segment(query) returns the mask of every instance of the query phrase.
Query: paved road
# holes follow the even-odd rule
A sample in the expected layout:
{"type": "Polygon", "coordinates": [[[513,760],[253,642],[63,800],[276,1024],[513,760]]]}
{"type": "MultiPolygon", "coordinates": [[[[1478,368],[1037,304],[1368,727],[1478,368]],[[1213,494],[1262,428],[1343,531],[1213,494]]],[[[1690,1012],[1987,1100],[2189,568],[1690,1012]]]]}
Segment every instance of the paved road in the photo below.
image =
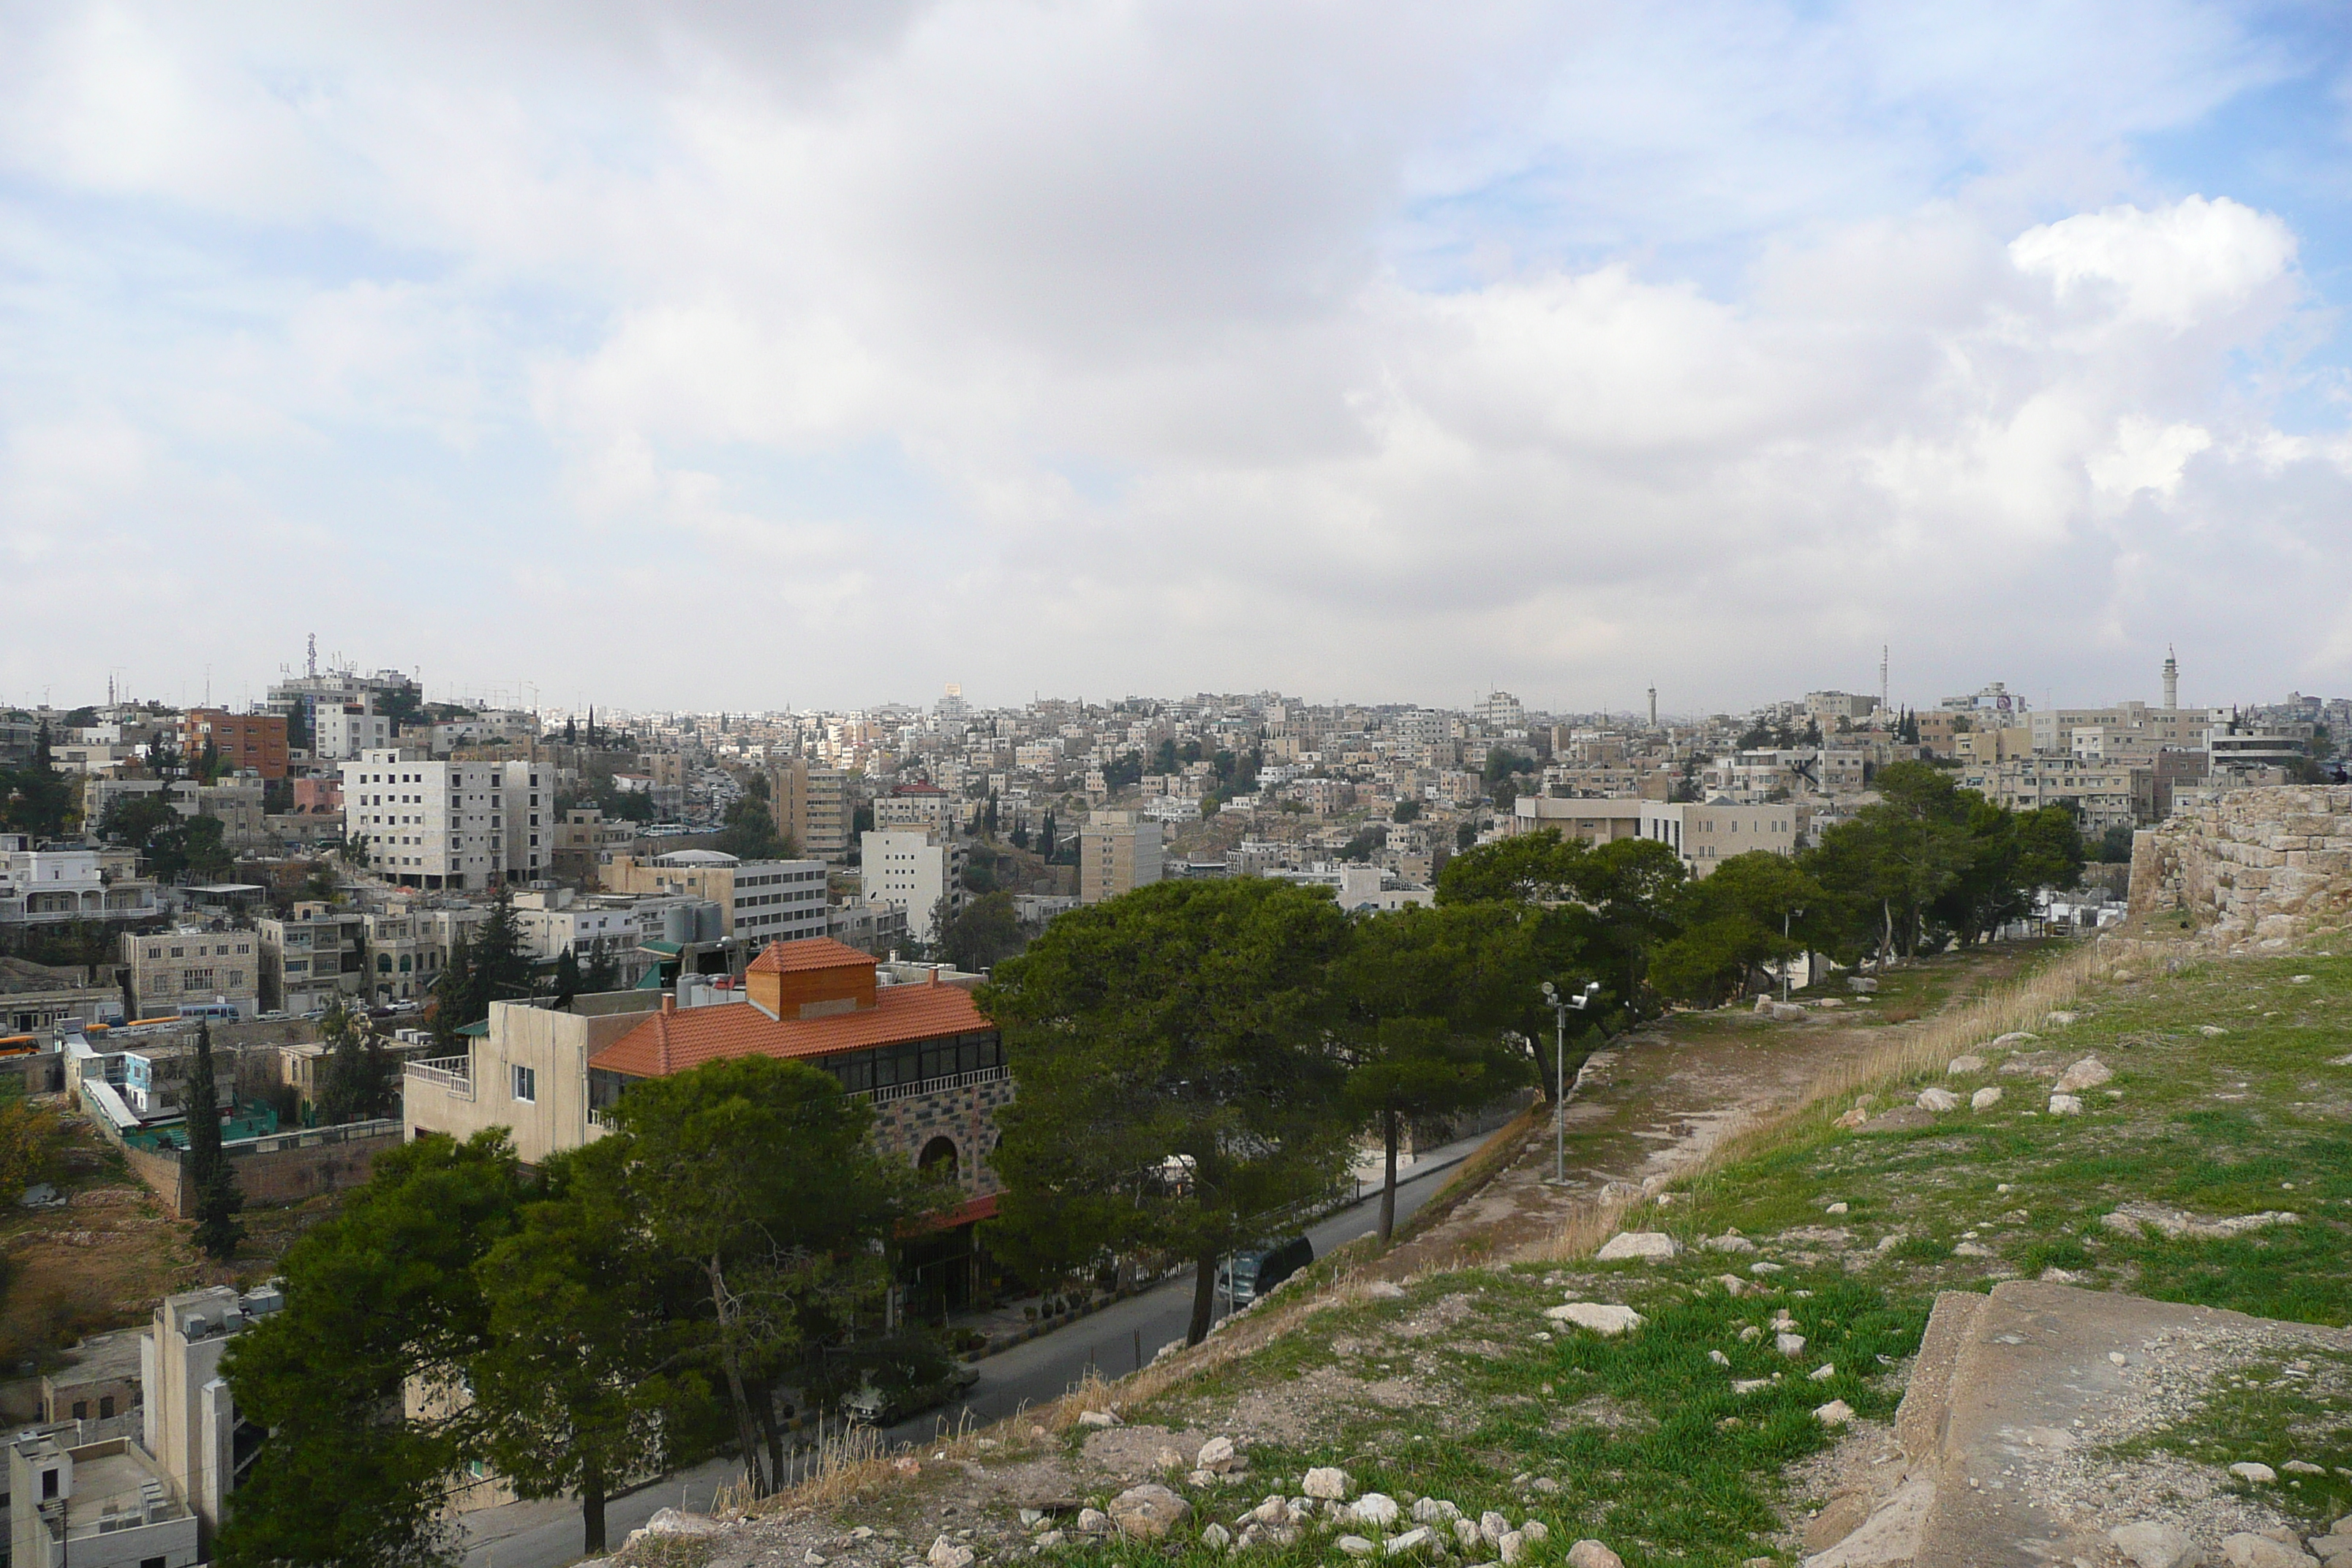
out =
{"type": "MultiPolygon", "coordinates": [[[[980,1380],[963,1405],[929,1412],[887,1432],[893,1443],[923,1441],[967,1414],[982,1425],[1058,1397],[1083,1378],[1090,1364],[1115,1377],[1136,1369],[1138,1348],[1146,1362],[1167,1342],[1182,1338],[1190,1319],[1192,1280],[1188,1272],[1059,1330],[979,1362],[980,1380]]],[[[580,1556],[581,1532],[576,1503],[548,1501],[515,1504],[474,1514],[466,1519],[468,1568],[558,1568],[580,1556]]],[[[718,1487],[740,1473],[735,1463],[721,1459],[607,1501],[607,1537],[614,1547],[660,1507],[707,1510],[718,1487]]],[[[1413,1212],[1442,1184],[1429,1179],[1458,1163],[1484,1142],[1483,1136],[1433,1151],[1402,1176],[1397,1202],[1400,1223],[1413,1212]]],[[[1318,1256],[1370,1231],[1377,1222],[1378,1192],[1307,1229],[1318,1256]]]]}

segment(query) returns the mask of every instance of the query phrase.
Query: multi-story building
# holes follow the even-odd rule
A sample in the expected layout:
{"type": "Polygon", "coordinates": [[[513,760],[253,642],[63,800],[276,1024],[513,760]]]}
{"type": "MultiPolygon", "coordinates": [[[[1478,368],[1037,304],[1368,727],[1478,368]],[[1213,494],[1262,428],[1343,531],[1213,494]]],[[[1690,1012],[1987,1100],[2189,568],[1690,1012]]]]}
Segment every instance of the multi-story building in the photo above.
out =
{"type": "Polygon", "coordinates": [[[1557,831],[1562,837],[1593,845],[1642,836],[1642,809],[1652,803],[1641,798],[1570,798],[1522,795],[1516,797],[1504,828],[1506,837],[1546,830],[1557,831]]]}
{"type": "Polygon", "coordinates": [[[951,921],[963,905],[962,876],[967,856],[966,847],[940,831],[924,829],[871,830],[861,837],[861,890],[866,900],[890,903],[906,911],[908,933],[916,941],[929,943],[940,936],[938,922],[942,913],[951,921]]]}
{"type": "Polygon", "coordinates": [[[2027,714],[2034,752],[2069,754],[2074,751],[2074,735],[2078,729],[2094,728],[2135,733],[2158,745],[2203,750],[2209,731],[2214,728],[2213,715],[2206,710],[2152,708],[2141,701],[2126,701],[2105,709],[2045,710],[2027,714]]]}
{"type": "Polygon", "coordinates": [[[548,862],[551,795],[543,786],[541,764],[522,760],[499,763],[427,761],[402,749],[383,747],[342,764],[346,838],[366,847],[371,870],[401,886],[430,889],[478,890],[512,879],[538,879],[548,862]]]}
{"type": "Polygon", "coordinates": [[[837,865],[845,862],[852,844],[855,811],[847,770],[811,765],[803,759],[796,759],[769,770],[770,806],[779,832],[790,837],[801,853],[837,865]]]}
{"type": "Polygon", "coordinates": [[[536,959],[551,963],[569,950],[583,966],[600,953],[619,968],[622,984],[634,984],[648,968],[647,955],[640,952],[641,944],[664,939],[667,911],[705,902],[688,894],[638,895],[580,895],[568,888],[520,893],[514,900],[514,918],[529,949],[536,959]]]}
{"type": "Polygon", "coordinates": [[[297,903],[292,918],[263,917],[255,923],[260,958],[260,1000],[265,1009],[278,1009],[298,1016],[325,1010],[340,999],[363,996],[370,989],[366,970],[367,917],[360,912],[337,910],[320,902],[297,903]]]}
{"type": "Polygon", "coordinates": [[[795,940],[825,934],[827,868],[821,859],[746,861],[717,850],[677,850],[642,860],[628,856],[615,857],[603,877],[609,892],[634,897],[684,896],[719,904],[723,936],[749,941],[795,940]]]}
{"type": "Polygon", "coordinates": [[[1790,857],[1803,845],[1810,818],[1806,807],[1791,803],[1738,803],[1720,798],[1710,802],[1675,803],[1642,802],[1638,821],[1639,836],[1669,845],[1682,860],[1689,876],[1706,878],[1727,858],[1759,851],[1790,857]]]}
{"type": "Polygon", "coordinates": [[[1493,691],[1476,707],[1475,715],[1480,729],[1490,736],[1525,730],[1527,723],[1525,709],[1519,699],[1507,691],[1493,691]]]}
{"type": "Polygon", "coordinates": [[[535,1165],[603,1134],[591,1114],[589,1060],[594,1053],[624,1037],[670,997],[658,991],[635,990],[578,996],[562,1009],[536,1002],[492,1001],[486,1028],[463,1055],[409,1061],[404,1068],[402,1111],[409,1142],[432,1131],[462,1140],[490,1127],[507,1127],[521,1161],[535,1165]]]}
{"type": "Polygon", "coordinates": [[[221,761],[233,772],[250,772],[268,781],[287,777],[289,763],[286,716],[276,714],[236,715],[221,709],[197,708],[185,711],[180,724],[180,751],[193,763],[210,742],[221,761]]]}
{"type": "Polygon", "coordinates": [[[154,882],[129,873],[126,863],[135,865],[136,857],[127,852],[85,848],[34,849],[27,835],[0,834],[0,929],[74,921],[135,922],[156,919],[162,912],[154,882]]]}
{"type": "Polygon", "coordinates": [[[258,1010],[260,964],[257,934],[253,930],[185,926],[164,931],[123,933],[121,948],[139,1016],[164,1018],[194,1009],[226,1008],[236,1017],[252,1017],[258,1010]]]}
{"type": "Polygon", "coordinates": [[[322,763],[359,758],[370,752],[390,749],[396,739],[393,719],[375,712],[372,697],[354,700],[317,702],[313,709],[313,756],[322,763]]]}
{"type": "Polygon", "coordinates": [[[25,1431],[9,1444],[7,1458],[10,1562],[24,1568],[60,1568],[89,1563],[100,1568],[178,1568],[204,1561],[204,1534],[196,1518],[168,1481],[153,1456],[138,1440],[121,1436],[78,1443],[75,1427],[25,1431]]]}
{"type": "Polygon", "coordinates": [[[1081,905],[1092,905],[1161,880],[1163,870],[1162,825],[1132,809],[1111,809],[1092,811],[1079,833],[1079,875],[1077,893],[1081,905]]]}
{"type": "MultiPolygon", "coordinates": [[[[273,1285],[241,1293],[225,1285],[165,1297],[157,1307],[141,1348],[144,1447],[179,1500],[194,1511],[207,1545],[217,1531],[240,1465],[263,1438],[263,1431],[242,1416],[219,1369],[226,1349],[246,1327],[283,1309],[283,1294],[273,1285]]],[[[69,1560],[113,1564],[148,1563],[142,1554],[69,1560]]],[[[169,1558],[169,1568],[202,1558],[169,1558]]]]}
{"type": "Polygon", "coordinates": [[[366,991],[373,1005],[383,1005],[422,1000],[446,967],[457,940],[472,932],[489,913],[488,910],[468,906],[433,908],[419,907],[402,902],[383,910],[366,912],[366,991]]]}
{"type": "Polygon", "coordinates": [[[625,820],[606,821],[597,807],[568,809],[552,826],[548,868],[550,874],[588,889],[601,888],[605,869],[615,856],[626,853],[635,836],[635,826],[625,820]]]}
{"type": "Polygon", "coordinates": [[[222,846],[233,854],[260,851],[271,844],[267,829],[264,788],[260,779],[239,777],[205,785],[194,780],[175,781],[169,786],[168,797],[173,808],[184,817],[211,816],[222,824],[222,846]]]}
{"type": "Polygon", "coordinates": [[[956,827],[956,801],[945,790],[930,784],[903,784],[872,801],[874,826],[877,831],[929,831],[944,835],[956,827]]]}
{"type": "Polygon", "coordinates": [[[2128,765],[2038,752],[1992,764],[1963,766],[1957,780],[1960,787],[1977,790],[1995,804],[2016,810],[2032,810],[2059,804],[2074,807],[2084,837],[2095,840],[2111,827],[2137,827],[2156,819],[2155,770],[2150,766],[2128,765]]]}
{"type": "Polygon", "coordinates": [[[908,911],[897,904],[859,897],[832,904],[828,910],[827,936],[876,957],[887,956],[908,945],[908,911]]]}

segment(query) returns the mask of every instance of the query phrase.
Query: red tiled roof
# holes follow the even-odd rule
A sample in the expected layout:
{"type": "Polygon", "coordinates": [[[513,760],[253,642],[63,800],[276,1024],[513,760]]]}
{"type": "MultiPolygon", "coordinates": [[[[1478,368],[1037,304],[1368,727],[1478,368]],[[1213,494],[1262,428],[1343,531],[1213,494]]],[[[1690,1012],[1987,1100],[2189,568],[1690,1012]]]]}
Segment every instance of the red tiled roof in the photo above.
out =
{"type": "Polygon", "coordinates": [[[1000,1194],[990,1194],[969,1200],[951,1209],[919,1216],[902,1222],[898,1228],[901,1237],[953,1228],[982,1219],[995,1218],[998,1213],[1000,1194]]]}
{"type": "Polygon", "coordinates": [[[798,940],[772,942],[749,966],[750,973],[788,973],[862,965],[872,969],[877,961],[870,955],[828,936],[798,940]]]}
{"type": "Polygon", "coordinates": [[[707,1062],[756,1054],[788,1059],[817,1058],[877,1047],[987,1030],[992,1027],[962,986],[929,984],[881,987],[874,1007],[807,1019],[775,1019],[747,1002],[656,1013],[591,1058],[591,1067],[635,1077],[656,1077],[688,1070],[707,1062]]]}

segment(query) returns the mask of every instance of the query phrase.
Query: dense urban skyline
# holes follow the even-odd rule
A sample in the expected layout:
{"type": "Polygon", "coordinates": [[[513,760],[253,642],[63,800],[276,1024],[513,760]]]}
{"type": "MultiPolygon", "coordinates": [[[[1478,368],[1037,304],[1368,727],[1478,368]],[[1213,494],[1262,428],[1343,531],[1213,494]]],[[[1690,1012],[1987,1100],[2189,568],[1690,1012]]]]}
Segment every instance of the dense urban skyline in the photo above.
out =
{"type": "Polygon", "coordinates": [[[537,680],[549,700],[740,708],[918,701],[952,678],[989,703],[1039,690],[1256,689],[1452,705],[1496,686],[1541,705],[1732,709],[1807,683],[1869,687],[1891,641],[1899,695],[2011,681],[2063,702],[2143,695],[2168,642],[2213,700],[2343,687],[2352,675],[2347,355],[2346,38],[2325,7],[1610,8],[1013,7],[934,4],[762,12],[618,5],[488,16],[454,6],[308,12],[73,5],[0,13],[0,561],[16,588],[0,674],[9,700],[208,665],[258,685],[308,634],[457,690],[537,680]]]}

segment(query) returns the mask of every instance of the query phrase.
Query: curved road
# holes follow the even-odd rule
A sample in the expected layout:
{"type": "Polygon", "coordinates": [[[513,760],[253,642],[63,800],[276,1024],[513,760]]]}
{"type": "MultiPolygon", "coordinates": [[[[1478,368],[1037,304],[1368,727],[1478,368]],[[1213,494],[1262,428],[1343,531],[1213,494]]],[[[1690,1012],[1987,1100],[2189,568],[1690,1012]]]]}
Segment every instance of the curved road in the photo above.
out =
{"type": "MultiPolygon", "coordinates": [[[[892,1444],[923,1442],[967,1415],[981,1426],[1059,1397],[1095,1366],[1114,1378],[1136,1369],[1138,1353],[1147,1362],[1167,1342],[1183,1337],[1190,1317],[1193,1280],[1189,1271],[1049,1334],[1037,1337],[977,1363],[981,1379],[962,1404],[933,1410],[886,1431],[892,1444]]],[[[581,1557],[581,1529],[576,1503],[551,1500],[506,1505],[465,1517],[467,1568],[558,1568],[581,1557]]],[[[613,1549],[661,1507],[707,1510],[717,1488],[739,1473],[733,1461],[719,1460],[647,1485],[606,1504],[608,1541],[613,1549]]],[[[1396,1207],[1400,1224],[1421,1205],[1441,1184],[1429,1179],[1458,1163],[1486,1141],[1483,1135],[1433,1151],[1401,1175],[1396,1207]]],[[[1379,1193],[1307,1227],[1318,1258],[1343,1242],[1369,1234],[1377,1221],[1379,1193]]]]}

